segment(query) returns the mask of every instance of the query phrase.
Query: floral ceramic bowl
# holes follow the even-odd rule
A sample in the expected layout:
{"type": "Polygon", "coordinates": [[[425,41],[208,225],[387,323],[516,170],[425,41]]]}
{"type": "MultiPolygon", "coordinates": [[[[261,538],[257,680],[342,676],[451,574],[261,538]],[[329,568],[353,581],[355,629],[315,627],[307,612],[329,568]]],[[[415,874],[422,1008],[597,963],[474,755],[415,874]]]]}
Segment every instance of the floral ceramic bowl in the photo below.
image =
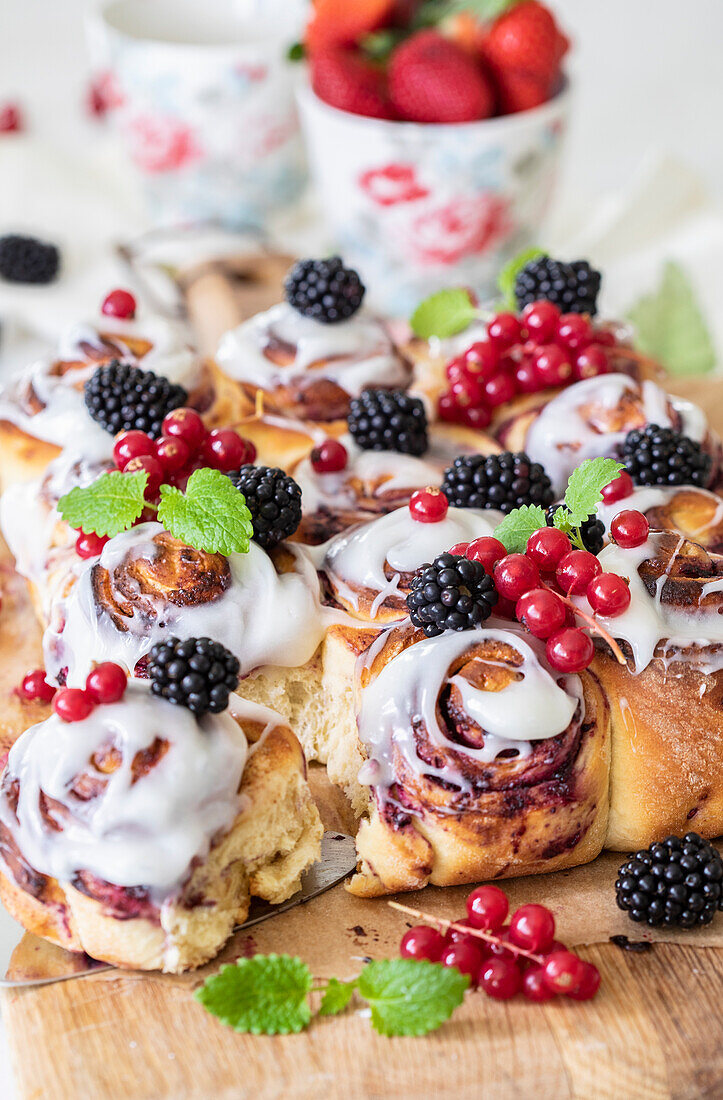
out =
{"type": "Polygon", "coordinates": [[[246,24],[234,15],[234,6],[225,0],[111,0],[91,22],[91,47],[96,65],[102,61],[113,89],[111,119],[120,134],[130,162],[141,172],[157,223],[215,220],[234,228],[263,225],[270,214],[295,199],[305,184],[305,165],[294,95],[296,73],[287,59],[284,36],[256,22],[246,24]]]}
{"type": "Polygon", "coordinates": [[[474,122],[449,125],[419,124],[369,118],[341,111],[321,101],[308,86],[300,90],[299,101],[312,172],[319,190],[323,210],[337,247],[363,274],[375,303],[390,312],[406,314],[428,293],[452,284],[468,285],[483,294],[489,291],[503,262],[534,242],[554,189],[568,114],[569,92],[566,84],[552,100],[537,108],[517,114],[474,122]]]}

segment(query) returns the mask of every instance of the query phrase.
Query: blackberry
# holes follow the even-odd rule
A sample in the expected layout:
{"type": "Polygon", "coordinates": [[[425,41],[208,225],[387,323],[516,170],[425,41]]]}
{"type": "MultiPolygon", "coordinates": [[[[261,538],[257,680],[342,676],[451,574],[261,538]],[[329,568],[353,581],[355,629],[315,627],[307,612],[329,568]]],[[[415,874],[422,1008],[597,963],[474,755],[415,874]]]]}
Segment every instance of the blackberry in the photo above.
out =
{"type": "Polygon", "coordinates": [[[620,867],[615,885],[618,908],[628,911],[631,920],[653,926],[661,925],[685,928],[708,924],[712,921],[717,910],[723,909],[723,863],[719,851],[692,831],[681,838],[673,836],[644,850],[637,852],[620,867]]]}
{"type": "Polygon", "coordinates": [[[243,495],[252,517],[255,541],[267,550],[295,532],[301,520],[301,489],[294,479],[278,468],[245,464],[238,470],[229,472],[228,476],[243,495]]]}
{"type": "Polygon", "coordinates": [[[550,301],[559,307],[562,312],[584,313],[594,316],[597,311],[597,297],[600,289],[601,275],[586,261],[577,261],[569,263],[554,260],[545,255],[536,258],[524,266],[518,274],[515,283],[515,293],[520,309],[531,303],[542,299],[550,301]]]}
{"type": "Polygon", "coordinates": [[[497,455],[459,455],[445,472],[441,488],[448,499],[450,505],[480,509],[493,508],[506,514],[523,505],[539,505],[545,508],[553,502],[554,494],[550,480],[541,464],[534,462],[524,453],[503,452],[497,455]]]}
{"type": "Polygon", "coordinates": [[[348,430],[359,446],[366,450],[390,450],[417,456],[424,454],[428,446],[426,412],[422,401],[399,390],[390,391],[382,389],[366,388],[359,397],[351,399],[348,420],[348,430]]]}
{"type": "Polygon", "coordinates": [[[229,694],[238,686],[240,664],[238,659],[223,645],[206,637],[182,639],[172,636],[152,647],[148,669],[152,692],[173,703],[185,707],[199,717],[207,712],[219,713],[228,707],[229,694]]]}
{"type": "Polygon", "coordinates": [[[699,443],[673,429],[660,427],[656,424],[650,424],[643,428],[630,431],[623,442],[617,449],[620,461],[624,462],[631,477],[636,485],[676,485],[689,484],[705,486],[709,479],[712,463],[711,456],[703,451],[699,443]]]}
{"type": "Polygon", "coordinates": [[[406,601],[412,623],[424,630],[426,637],[434,637],[450,630],[458,631],[477,627],[488,618],[499,598],[493,582],[481,563],[447,552],[438,556],[432,564],[424,563],[416,573],[406,601]]]}
{"type": "MultiPolygon", "coordinates": [[[[579,529],[583,544],[586,550],[597,556],[603,548],[604,543],[605,529],[604,523],[593,514],[582,523],[579,529]]],[[[554,527],[554,513],[562,506],[558,504],[547,509],[546,518],[547,526],[554,527]]]]}
{"type": "Polygon", "coordinates": [[[145,432],[153,438],[160,438],[162,422],[167,413],[186,404],[188,394],[184,388],[155,373],[115,360],[97,368],[84,387],[85,403],[91,417],[106,430],[114,435],[121,431],[136,429],[145,432]]]}
{"type": "Polygon", "coordinates": [[[60,264],[60,253],[55,245],[41,241],[33,237],[13,234],[0,237],[0,274],[6,281],[28,284],[46,284],[52,282],[57,276],[60,264]]]}
{"type": "Polygon", "coordinates": [[[298,313],[326,324],[338,323],[351,317],[360,308],[365,292],[365,287],[356,271],[344,266],[340,257],[335,256],[325,260],[308,259],[299,261],[289,272],[284,283],[285,295],[288,302],[298,313]]]}

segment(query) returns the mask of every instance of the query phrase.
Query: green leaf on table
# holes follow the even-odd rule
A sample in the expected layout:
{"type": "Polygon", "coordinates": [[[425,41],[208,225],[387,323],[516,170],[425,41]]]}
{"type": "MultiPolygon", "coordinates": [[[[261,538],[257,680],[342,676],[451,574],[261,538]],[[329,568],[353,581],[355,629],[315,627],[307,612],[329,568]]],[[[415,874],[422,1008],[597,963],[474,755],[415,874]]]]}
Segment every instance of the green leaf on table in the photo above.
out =
{"type": "Polygon", "coordinates": [[[344,982],[332,977],[329,981],[324,991],[319,1010],[319,1015],[335,1015],[343,1011],[348,1006],[356,987],[356,981],[344,982]]]}
{"type": "Polygon", "coordinates": [[[298,957],[271,954],[240,959],[237,963],[223,966],[217,973],[208,978],[194,994],[195,998],[213,1015],[236,1031],[257,1034],[286,1034],[303,1030],[309,1024],[311,1013],[308,998],[313,979],[308,966],[298,957]]]}
{"type": "Polygon", "coordinates": [[[379,1033],[389,1036],[416,1036],[423,1035],[439,1027],[463,1001],[465,991],[469,985],[469,978],[454,968],[422,960],[396,958],[372,961],[363,970],[358,980],[358,992],[371,1006],[372,1024],[379,1033]]]}
{"type": "Polygon", "coordinates": [[[227,476],[215,469],[203,468],[194,471],[188,481],[185,493],[172,486],[161,485],[161,499],[158,511],[158,518],[172,535],[198,550],[224,554],[248,552],[253,530],[251,515],[243,496],[227,476]]]}
{"type": "MultiPolygon", "coordinates": [[[[583,461],[570,475],[563,502],[569,514],[569,523],[574,527],[579,527],[587,518],[595,513],[596,507],[602,500],[602,489],[612,481],[624,469],[624,465],[612,459],[600,457],[583,461]]],[[[554,525],[562,527],[562,522],[554,525]]]]}
{"type": "Polygon", "coordinates": [[[94,533],[100,536],[113,536],[131,527],[140,516],[145,506],[144,494],[149,476],[144,470],[126,474],[118,470],[103,474],[90,485],[83,487],[77,486],[61,497],[58,503],[58,510],[65,521],[74,529],[81,529],[86,534],[94,533]]]}
{"type": "Polygon", "coordinates": [[[514,312],[518,311],[518,304],[515,292],[516,279],[521,270],[530,262],[540,256],[545,255],[544,251],[537,247],[531,247],[521,252],[510,260],[502,269],[498,277],[498,286],[502,296],[502,304],[504,308],[514,312]]]}
{"type": "Polygon", "coordinates": [[[627,317],[635,328],[635,344],[642,352],[659,361],[672,375],[693,375],[707,373],[715,368],[716,356],[711,334],[698,302],[693,286],[684,269],[675,262],[669,261],[664,267],[661,279],[655,291],[640,298],[628,312],[627,317]]]}
{"type": "Polygon", "coordinates": [[[468,289],[463,288],[449,288],[433,294],[420,303],[409,321],[414,334],[426,340],[432,337],[445,338],[450,337],[466,329],[478,316],[478,310],[468,289]]]}
{"type": "Polygon", "coordinates": [[[546,526],[546,512],[540,505],[524,505],[510,512],[494,530],[494,537],[501,541],[509,553],[524,553],[527,545],[527,541],[534,532],[546,526]]]}

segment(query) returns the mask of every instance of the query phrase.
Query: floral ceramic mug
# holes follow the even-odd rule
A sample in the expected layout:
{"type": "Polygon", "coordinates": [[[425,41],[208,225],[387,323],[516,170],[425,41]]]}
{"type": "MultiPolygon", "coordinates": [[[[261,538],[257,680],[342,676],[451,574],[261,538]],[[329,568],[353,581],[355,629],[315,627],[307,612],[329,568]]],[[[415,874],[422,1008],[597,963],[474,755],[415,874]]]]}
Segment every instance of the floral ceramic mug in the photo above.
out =
{"type": "Polygon", "coordinates": [[[348,262],[356,264],[367,282],[370,299],[388,312],[407,315],[424,296],[447,285],[467,285],[488,294],[504,261],[534,242],[553,193],[567,120],[569,92],[566,86],[545,105],[514,115],[455,125],[419,124],[375,119],[344,112],[323,102],[306,86],[299,93],[302,123],[306,136],[311,169],[319,190],[324,213],[336,244],[348,262]]]}
{"type": "Polygon", "coordinates": [[[234,15],[237,8],[226,0],[112,0],[91,17],[90,38],[94,64],[104,70],[112,123],[120,136],[128,158],[142,176],[156,222],[165,224],[212,219],[233,228],[264,225],[270,214],[295,200],[305,185],[305,163],[294,95],[296,71],[286,58],[288,44],[282,34],[257,20],[247,21],[234,15]]]}

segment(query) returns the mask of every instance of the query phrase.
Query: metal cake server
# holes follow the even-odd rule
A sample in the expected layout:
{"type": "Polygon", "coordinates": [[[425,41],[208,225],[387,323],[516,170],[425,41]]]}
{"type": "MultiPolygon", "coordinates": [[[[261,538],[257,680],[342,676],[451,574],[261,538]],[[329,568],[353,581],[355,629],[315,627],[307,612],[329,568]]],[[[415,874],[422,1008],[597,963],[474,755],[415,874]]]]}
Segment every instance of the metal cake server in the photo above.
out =
{"type": "MultiPolygon", "coordinates": [[[[325,832],[321,844],[322,858],[304,873],[300,890],[285,902],[275,906],[259,900],[253,901],[247,922],[233,930],[236,932],[283,913],[316,897],[343,880],[355,869],[357,860],[354,837],[336,832],[325,832]]],[[[0,987],[18,988],[40,986],[82,977],[117,968],[97,961],[88,956],[56,949],[61,962],[57,972],[43,978],[14,979],[6,977],[14,954],[26,933],[0,906],[0,973],[6,976],[0,979],[0,987]]]]}

